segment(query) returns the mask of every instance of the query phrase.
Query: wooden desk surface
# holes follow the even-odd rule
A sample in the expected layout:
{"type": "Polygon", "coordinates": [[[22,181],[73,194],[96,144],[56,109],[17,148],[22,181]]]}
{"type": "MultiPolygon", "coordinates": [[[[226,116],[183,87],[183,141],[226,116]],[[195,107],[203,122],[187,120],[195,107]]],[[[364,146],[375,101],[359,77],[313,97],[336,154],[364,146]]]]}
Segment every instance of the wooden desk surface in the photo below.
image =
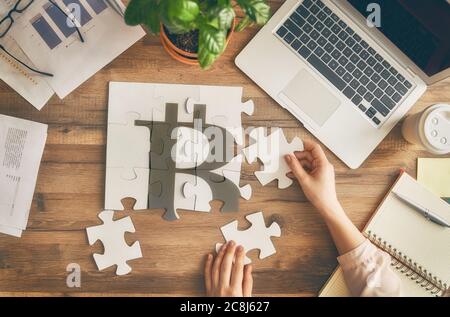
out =
{"type": "MultiPolygon", "coordinates": [[[[103,208],[105,165],[108,81],[119,81],[227,85],[244,86],[244,99],[254,99],[256,107],[253,117],[243,116],[244,126],[277,126],[283,128],[289,139],[296,136],[306,139],[313,138],[290,113],[280,107],[248,78],[235,67],[234,58],[258,30],[250,29],[234,36],[224,56],[208,72],[173,61],[165,52],[156,36],[147,36],[132,47],[63,100],[54,96],[41,112],[35,109],[4,83],[0,82],[0,113],[49,124],[49,133],[40,171],[27,230],[20,239],[4,235],[0,237],[0,295],[203,295],[203,261],[206,253],[213,250],[215,243],[223,240],[219,227],[237,218],[244,229],[246,225],[244,215],[256,211],[264,211],[267,223],[276,220],[282,228],[282,238],[273,239],[278,254],[254,264],[254,295],[315,296],[335,267],[337,253],[324,224],[311,205],[306,201],[297,184],[285,190],[278,190],[275,181],[263,188],[253,175],[259,164],[244,165],[241,182],[251,184],[254,194],[250,201],[241,200],[241,212],[224,214],[219,211],[220,203],[214,201],[212,213],[182,212],[180,221],[166,222],[161,217],[163,211],[132,212],[132,200],[127,200],[126,210],[118,215],[131,215],[137,233],[126,235],[128,241],[139,240],[144,258],[131,261],[132,273],[126,276],[115,276],[115,267],[99,272],[92,258],[92,252],[102,252],[101,242],[92,247],[88,245],[85,227],[102,223],[96,216],[103,208]],[[67,288],[66,283],[66,266],[70,263],[79,263],[82,271],[81,288],[67,288]]],[[[399,123],[378,147],[360,169],[350,170],[327,149],[327,155],[336,167],[338,195],[344,207],[358,228],[362,228],[396,177],[400,167],[415,177],[417,157],[431,156],[402,140],[399,123]]],[[[417,112],[436,102],[450,102],[450,79],[431,87],[410,112],[417,112]]],[[[282,0],[270,1],[274,9],[278,8],[282,0]]],[[[255,259],[256,251],[250,254],[255,259]]]]}

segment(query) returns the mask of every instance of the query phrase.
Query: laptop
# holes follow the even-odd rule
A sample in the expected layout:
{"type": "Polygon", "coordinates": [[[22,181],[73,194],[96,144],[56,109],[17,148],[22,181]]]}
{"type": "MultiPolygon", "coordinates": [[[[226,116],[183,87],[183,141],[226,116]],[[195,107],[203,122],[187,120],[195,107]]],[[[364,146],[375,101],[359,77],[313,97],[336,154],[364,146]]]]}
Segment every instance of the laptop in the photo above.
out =
{"type": "Polygon", "coordinates": [[[377,0],[287,0],[268,22],[236,58],[235,64],[282,106],[292,113],[309,131],[351,168],[358,168],[389,132],[408,111],[426,90],[427,86],[450,76],[450,3],[446,0],[377,0]]]}

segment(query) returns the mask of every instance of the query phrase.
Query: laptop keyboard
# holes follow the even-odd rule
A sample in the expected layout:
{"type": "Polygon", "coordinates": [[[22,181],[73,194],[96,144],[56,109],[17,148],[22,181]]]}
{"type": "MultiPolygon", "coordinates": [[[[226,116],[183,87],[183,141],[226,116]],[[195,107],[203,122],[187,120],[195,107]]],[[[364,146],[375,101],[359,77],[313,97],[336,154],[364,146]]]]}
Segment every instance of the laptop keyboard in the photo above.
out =
{"type": "Polygon", "coordinates": [[[335,14],[321,0],[304,0],[276,31],[277,36],[281,39],[308,62],[312,66],[325,77],[339,90],[370,120],[377,126],[384,122],[393,109],[401,102],[403,98],[412,88],[412,84],[393,67],[351,28],[335,14]]]}

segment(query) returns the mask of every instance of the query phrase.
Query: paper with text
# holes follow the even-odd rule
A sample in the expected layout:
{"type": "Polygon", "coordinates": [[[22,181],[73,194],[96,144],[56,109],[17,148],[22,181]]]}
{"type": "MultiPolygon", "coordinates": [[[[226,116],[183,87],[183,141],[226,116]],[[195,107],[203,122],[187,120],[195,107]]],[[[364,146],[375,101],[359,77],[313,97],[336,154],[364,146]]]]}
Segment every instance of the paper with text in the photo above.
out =
{"type": "Polygon", "coordinates": [[[12,233],[26,229],[28,219],[41,160],[47,136],[47,125],[3,115],[0,115],[0,227],[0,232],[16,235],[12,233]]]}

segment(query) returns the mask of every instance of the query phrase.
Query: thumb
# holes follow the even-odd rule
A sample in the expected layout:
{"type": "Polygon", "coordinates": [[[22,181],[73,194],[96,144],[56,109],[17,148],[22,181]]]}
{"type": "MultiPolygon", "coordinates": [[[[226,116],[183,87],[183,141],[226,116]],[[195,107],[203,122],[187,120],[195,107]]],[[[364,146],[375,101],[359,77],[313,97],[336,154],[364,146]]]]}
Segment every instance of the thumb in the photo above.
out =
{"type": "Polygon", "coordinates": [[[309,175],[302,166],[299,161],[293,154],[290,154],[285,156],[286,161],[288,165],[299,182],[301,185],[309,176],[309,175]]]}

